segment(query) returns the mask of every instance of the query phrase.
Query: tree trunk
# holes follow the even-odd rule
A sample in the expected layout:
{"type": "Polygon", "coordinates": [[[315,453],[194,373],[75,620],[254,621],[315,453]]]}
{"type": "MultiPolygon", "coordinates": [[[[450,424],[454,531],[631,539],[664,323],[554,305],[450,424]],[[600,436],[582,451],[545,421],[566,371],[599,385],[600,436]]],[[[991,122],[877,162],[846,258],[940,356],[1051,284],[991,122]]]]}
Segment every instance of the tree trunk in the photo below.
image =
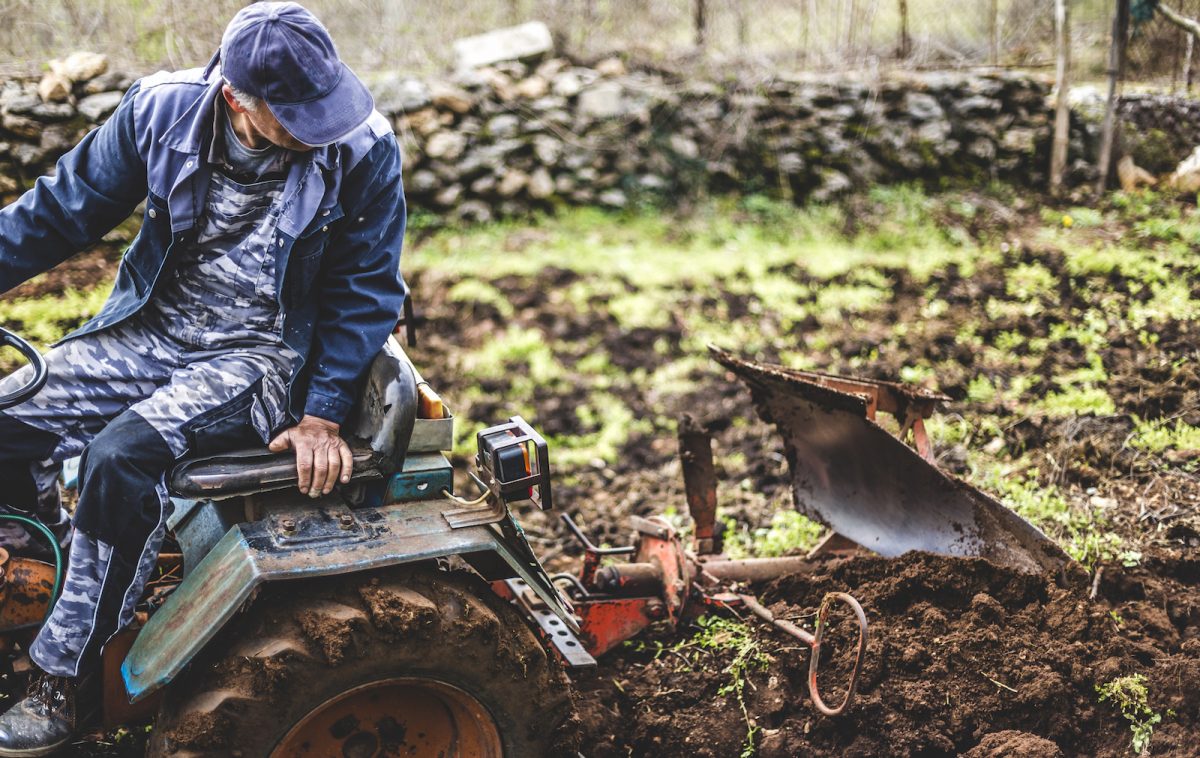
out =
{"type": "Polygon", "coordinates": [[[1000,24],[999,9],[999,0],[991,0],[989,11],[989,55],[990,63],[993,67],[999,65],[1000,24]]]}
{"type": "Polygon", "coordinates": [[[1055,124],[1050,167],[1050,188],[1053,193],[1061,190],[1068,150],[1070,113],[1069,109],[1070,63],[1069,0],[1055,0],[1056,62],[1056,78],[1057,90],[1055,124]]]}
{"type": "Polygon", "coordinates": [[[908,58],[911,53],[911,40],[909,30],[908,5],[907,0],[899,0],[900,26],[900,38],[898,52],[898,57],[902,59],[908,58]]]}
{"type": "Polygon", "coordinates": [[[1097,194],[1106,191],[1112,158],[1115,127],[1116,92],[1123,75],[1130,17],[1130,0],[1117,0],[1114,18],[1109,59],[1108,80],[1109,87],[1105,115],[1102,128],[1102,139],[1098,161],[1099,175],[1097,186],[1097,194]]]}
{"type": "Polygon", "coordinates": [[[707,38],[707,0],[695,0],[694,11],[695,38],[697,47],[702,49],[706,46],[707,38]]]}

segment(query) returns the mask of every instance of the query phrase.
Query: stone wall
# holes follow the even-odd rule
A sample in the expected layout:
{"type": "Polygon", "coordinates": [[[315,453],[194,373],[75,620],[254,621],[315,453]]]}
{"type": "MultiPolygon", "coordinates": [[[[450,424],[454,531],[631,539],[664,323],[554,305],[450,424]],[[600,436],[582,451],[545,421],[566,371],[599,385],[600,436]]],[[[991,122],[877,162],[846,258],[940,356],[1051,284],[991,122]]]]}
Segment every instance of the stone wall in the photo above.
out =
{"type": "MultiPolygon", "coordinates": [[[[768,81],[689,81],[662,72],[628,72],[617,58],[584,68],[554,57],[537,65],[506,63],[430,82],[397,76],[378,77],[371,82],[380,109],[391,119],[406,155],[406,185],[411,207],[449,218],[486,219],[566,203],[624,206],[630,203],[733,190],[770,193],[803,200],[825,200],[869,183],[919,179],[934,183],[999,179],[1034,187],[1044,186],[1052,119],[1046,79],[1014,74],[923,74],[869,81],[852,78],[778,78],[768,81]]],[[[0,90],[0,193],[7,202],[53,166],[54,160],[112,112],[132,78],[105,72],[91,79],[71,81],[45,101],[36,81],[7,81],[0,90]]],[[[1163,109],[1177,116],[1162,170],[1169,170],[1197,142],[1197,122],[1190,102],[1129,98],[1122,106],[1136,133],[1143,122],[1164,123],[1163,109]]],[[[1094,149],[1097,126],[1086,118],[1073,120],[1070,181],[1082,182],[1095,174],[1086,158],[1094,149]]]]}

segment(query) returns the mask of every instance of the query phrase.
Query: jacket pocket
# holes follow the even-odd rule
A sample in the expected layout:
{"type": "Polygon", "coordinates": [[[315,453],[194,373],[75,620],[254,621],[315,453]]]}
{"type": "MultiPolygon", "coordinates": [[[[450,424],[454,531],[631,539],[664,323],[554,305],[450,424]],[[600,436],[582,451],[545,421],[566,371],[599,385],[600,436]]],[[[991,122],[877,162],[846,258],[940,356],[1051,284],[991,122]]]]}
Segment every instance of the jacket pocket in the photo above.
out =
{"type": "Polygon", "coordinates": [[[248,447],[259,447],[270,442],[271,425],[263,398],[263,379],[262,378],[228,401],[195,417],[181,427],[188,446],[188,456],[205,456],[248,447]]]}
{"type": "Polygon", "coordinates": [[[319,210],[315,218],[296,240],[291,250],[284,285],[286,306],[294,307],[301,305],[311,292],[319,274],[329,242],[344,217],[344,211],[339,204],[326,209],[319,210]]]}

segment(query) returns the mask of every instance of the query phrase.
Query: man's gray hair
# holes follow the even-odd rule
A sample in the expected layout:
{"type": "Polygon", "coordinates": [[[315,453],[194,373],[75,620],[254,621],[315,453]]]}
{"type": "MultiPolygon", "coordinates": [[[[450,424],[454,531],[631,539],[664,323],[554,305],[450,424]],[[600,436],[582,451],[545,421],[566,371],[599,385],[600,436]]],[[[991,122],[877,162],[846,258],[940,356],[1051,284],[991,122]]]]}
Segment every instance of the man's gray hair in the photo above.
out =
{"type": "Polygon", "coordinates": [[[240,90],[226,79],[224,79],[224,84],[231,89],[234,98],[242,108],[248,111],[254,112],[258,110],[262,102],[260,98],[246,93],[240,90]]]}

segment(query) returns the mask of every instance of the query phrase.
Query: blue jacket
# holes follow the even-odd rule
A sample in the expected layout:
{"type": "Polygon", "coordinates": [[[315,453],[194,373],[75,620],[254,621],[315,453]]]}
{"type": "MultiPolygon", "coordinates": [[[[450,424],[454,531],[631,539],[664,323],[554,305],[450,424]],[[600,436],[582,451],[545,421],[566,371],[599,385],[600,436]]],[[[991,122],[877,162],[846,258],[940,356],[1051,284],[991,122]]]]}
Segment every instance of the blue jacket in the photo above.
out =
{"type": "MultiPolygon", "coordinates": [[[[111,296],[97,315],[66,340],[111,326],[140,312],[172,263],[172,251],[184,249],[197,233],[211,171],[206,159],[221,79],[195,70],[151,75],[133,85],[111,118],[60,159],[54,177],[42,177],[19,200],[0,211],[0,292],[5,292],[96,242],[146,201],[141,230],[124,255],[111,296]]],[[[313,150],[291,164],[282,197],[281,244],[276,274],[285,343],[307,359],[289,389],[291,415],[309,414],[341,423],[354,403],[357,382],[398,321],[407,289],[398,269],[406,218],[399,148],[387,119],[377,112],[339,143],[313,150]]]]}

